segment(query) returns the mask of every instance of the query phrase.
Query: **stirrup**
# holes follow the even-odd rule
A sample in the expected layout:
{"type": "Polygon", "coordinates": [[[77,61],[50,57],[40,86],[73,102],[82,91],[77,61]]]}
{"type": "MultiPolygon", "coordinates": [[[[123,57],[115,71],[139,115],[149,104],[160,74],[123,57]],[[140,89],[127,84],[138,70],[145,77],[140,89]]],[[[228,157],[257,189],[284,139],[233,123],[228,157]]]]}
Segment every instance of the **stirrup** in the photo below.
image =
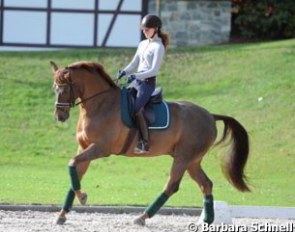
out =
{"type": "Polygon", "coordinates": [[[135,153],[138,154],[148,153],[149,151],[149,146],[148,142],[144,140],[140,140],[134,150],[135,153]]]}

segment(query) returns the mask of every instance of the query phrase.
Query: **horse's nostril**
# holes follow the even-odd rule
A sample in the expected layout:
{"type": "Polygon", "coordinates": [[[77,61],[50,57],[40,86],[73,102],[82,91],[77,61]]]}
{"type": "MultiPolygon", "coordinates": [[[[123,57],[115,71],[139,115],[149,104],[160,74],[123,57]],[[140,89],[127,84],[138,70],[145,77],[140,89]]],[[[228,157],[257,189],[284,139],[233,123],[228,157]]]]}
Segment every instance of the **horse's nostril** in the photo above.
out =
{"type": "Polygon", "coordinates": [[[69,114],[65,112],[56,112],[55,115],[56,120],[61,121],[59,122],[64,122],[69,118],[69,114]]]}

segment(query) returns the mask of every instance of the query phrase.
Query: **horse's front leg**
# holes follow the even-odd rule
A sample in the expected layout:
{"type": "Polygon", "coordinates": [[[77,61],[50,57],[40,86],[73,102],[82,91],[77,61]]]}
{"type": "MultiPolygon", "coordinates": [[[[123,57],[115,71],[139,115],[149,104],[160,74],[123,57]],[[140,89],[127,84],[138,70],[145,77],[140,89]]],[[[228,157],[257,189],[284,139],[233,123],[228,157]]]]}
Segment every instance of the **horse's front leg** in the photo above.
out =
{"type": "Polygon", "coordinates": [[[72,189],[77,197],[81,205],[85,205],[87,200],[87,194],[81,192],[81,186],[80,182],[82,178],[86,171],[87,167],[85,168],[83,164],[88,163],[93,159],[92,157],[98,156],[99,152],[96,145],[92,144],[86,149],[82,152],[70,160],[69,165],[69,172],[71,183],[72,189]]]}
{"type": "Polygon", "coordinates": [[[69,212],[73,204],[75,196],[77,196],[81,204],[86,204],[87,197],[86,193],[82,193],[81,191],[81,187],[80,182],[83,176],[86,172],[88,168],[91,161],[92,160],[99,158],[109,156],[104,154],[95,144],[91,144],[89,147],[82,151],[80,147],[79,152],[80,151],[75,157],[70,160],[69,165],[69,171],[71,182],[71,187],[68,192],[66,198],[65,202],[56,220],[56,224],[64,224],[66,220],[66,219],[65,215],[69,212]]]}
{"type": "Polygon", "coordinates": [[[82,193],[81,190],[81,186],[80,181],[83,175],[84,175],[89,164],[88,164],[86,168],[82,165],[93,160],[99,158],[107,156],[96,144],[91,144],[89,147],[84,150],[79,154],[70,160],[69,165],[69,171],[72,189],[80,202],[82,205],[86,204],[87,197],[86,193],[82,193]]]}
{"type": "MultiPolygon", "coordinates": [[[[67,193],[65,201],[59,214],[56,220],[56,224],[64,224],[66,220],[66,214],[69,213],[69,212],[72,207],[75,197],[75,193],[72,188],[71,186],[67,193]]],[[[77,165],[77,170],[79,178],[80,181],[86,172],[89,166],[90,162],[91,161],[85,161],[77,165]]]]}

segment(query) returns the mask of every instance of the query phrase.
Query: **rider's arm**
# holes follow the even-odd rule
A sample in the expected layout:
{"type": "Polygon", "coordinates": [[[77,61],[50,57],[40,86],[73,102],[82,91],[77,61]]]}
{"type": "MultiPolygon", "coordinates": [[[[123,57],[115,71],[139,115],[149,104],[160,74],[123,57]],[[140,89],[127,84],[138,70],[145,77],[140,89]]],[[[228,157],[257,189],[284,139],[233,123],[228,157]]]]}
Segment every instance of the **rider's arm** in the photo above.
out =
{"type": "Polygon", "coordinates": [[[123,69],[126,73],[126,75],[128,75],[132,73],[132,71],[138,67],[140,59],[139,57],[139,53],[141,44],[139,44],[138,48],[133,58],[129,64],[123,69]]]}

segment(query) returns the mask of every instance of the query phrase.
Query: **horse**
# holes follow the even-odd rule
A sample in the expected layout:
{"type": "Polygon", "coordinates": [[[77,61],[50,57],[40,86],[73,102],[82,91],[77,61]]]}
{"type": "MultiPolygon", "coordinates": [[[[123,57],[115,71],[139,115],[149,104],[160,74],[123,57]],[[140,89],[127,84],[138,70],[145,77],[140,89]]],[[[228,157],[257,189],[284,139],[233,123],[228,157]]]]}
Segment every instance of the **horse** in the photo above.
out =
{"type": "Polygon", "coordinates": [[[70,117],[70,108],[79,105],[79,116],[76,129],[76,138],[78,145],[77,154],[70,159],[68,166],[71,186],[67,193],[65,202],[56,219],[56,224],[64,224],[66,220],[66,215],[70,210],[76,196],[81,205],[85,205],[88,195],[81,190],[81,181],[88,168],[91,161],[112,155],[123,155],[129,157],[149,157],[163,155],[170,155],[173,160],[168,181],[160,195],[145,210],[141,215],[134,219],[134,223],[142,226],[146,224],[146,220],[154,216],[170,197],[178,191],[180,183],[186,171],[194,182],[198,185],[203,195],[203,201],[204,223],[211,224],[214,220],[214,209],[213,184],[202,168],[201,161],[211,147],[227,142],[231,149],[224,155],[222,167],[226,178],[233,187],[242,192],[251,191],[249,185],[245,170],[249,154],[249,140],[247,131],[237,120],[232,117],[224,115],[212,114],[205,109],[191,102],[184,101],[172,102],[167,102],[170,112],[170,124],[168,128],[161,130],[150,130],[150,152],[142,154],[135,154],[134,150],[139,134],[137,130],[127,127],[120,118],[122,107],[120,103],[121,89],[107,73],[102,65],[96,62],[80,61],[60,69],[52,60],[50,65],[54,75],[53,85],[56,95],[56,99],[54,117],[61,122],[65,122],[70,117]],[[217,142],[217,121],[222,121],[224,125],[221,137],[217,142]]]}

